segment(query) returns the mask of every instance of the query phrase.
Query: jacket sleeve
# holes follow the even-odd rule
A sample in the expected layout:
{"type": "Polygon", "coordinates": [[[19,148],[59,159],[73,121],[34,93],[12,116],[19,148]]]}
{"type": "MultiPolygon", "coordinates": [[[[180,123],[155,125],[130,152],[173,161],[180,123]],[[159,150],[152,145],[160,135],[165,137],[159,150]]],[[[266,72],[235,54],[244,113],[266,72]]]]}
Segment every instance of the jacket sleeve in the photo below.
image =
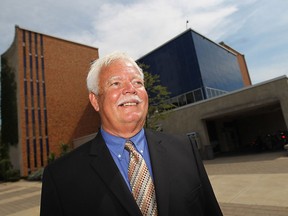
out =
{"type": "Polygon", "coordinates": [[[217,216],[223,216],[219,205],[216,199],[214,192],[207,174],[201,158],[198,149],[196,148],[196,144],[190,139],[189,139],[191,145],[198,171],[198,173],[200,177],[202,185],[202,202],[203,208],[205,211],[205,216],[212,216],[210,215],[217,216]]]}
{"type": "Polygon", "coordinates": [[[42,181],[41,203],[40,208],[40,216],[52,216],[50,215],[56,216],[60,216],[64,215],[61,206],[60,200],[57,191],[57,189],[50,171],[48,166],[47,166],[44,171],[42,181]]]}

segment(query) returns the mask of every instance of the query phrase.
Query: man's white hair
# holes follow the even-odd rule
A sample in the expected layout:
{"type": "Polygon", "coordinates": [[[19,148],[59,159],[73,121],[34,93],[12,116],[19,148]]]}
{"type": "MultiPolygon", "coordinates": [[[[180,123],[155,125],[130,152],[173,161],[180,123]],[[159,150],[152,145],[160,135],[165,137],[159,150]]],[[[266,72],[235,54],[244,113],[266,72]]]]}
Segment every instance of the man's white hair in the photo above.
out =
{"type": "Polygon", "coordinates": [[[92,92],[97,95],[99,94],[99,76],[102,71],[102,68],[110,65],[113,61],[118,60],[127,60],[135,66],[135,67],[139,72],[142,78],[143,79],[144,79],[144,75],[142,70],[132,58],[125,53],[117,51],[96,60],[92,63],[86,79],[87,85],[87,86],[89,93],[92,92]]]}

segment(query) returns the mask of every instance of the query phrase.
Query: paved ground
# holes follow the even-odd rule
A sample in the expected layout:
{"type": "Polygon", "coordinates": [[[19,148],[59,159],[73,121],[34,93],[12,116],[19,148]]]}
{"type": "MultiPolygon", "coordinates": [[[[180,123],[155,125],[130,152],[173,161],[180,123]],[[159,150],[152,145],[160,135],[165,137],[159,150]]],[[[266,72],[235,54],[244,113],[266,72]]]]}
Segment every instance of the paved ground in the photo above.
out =
{"type": "Polygon", "coordinates": [[[21,180],[22,181],[11,183],[0,183],[0,216],[35,216],[39,215],[39,209],[41,189],[41,182],[29,182],[21,180]]]}
{"type": "MultiPolygon", "coordinates": [[[[264,153],[251,155],[239,156],[219,157],[210,161],[205,161],[206,168],[217,198],[219,202],[224,216],[288,216],[288,157],[286,153],[282,152],[275,152],[273,153],[264,153]]],[[[35,216],[39,215],[39,210],[41,182],[28,182],[23,180],[15,183],[0,183],[0,216],[35,216]]]]}
{"type": "Polygon", "coordinates": [[[212,184],[214,191],[219,202],[224,215],[229,216],[288,216],[288,186],[287,182],[288,178],[288,157],[286,152],[275,152],[273,153],[265,153],[241,156],[225,157],[220,157],[210,161],[205,161],[205,166],[212,184]]]}

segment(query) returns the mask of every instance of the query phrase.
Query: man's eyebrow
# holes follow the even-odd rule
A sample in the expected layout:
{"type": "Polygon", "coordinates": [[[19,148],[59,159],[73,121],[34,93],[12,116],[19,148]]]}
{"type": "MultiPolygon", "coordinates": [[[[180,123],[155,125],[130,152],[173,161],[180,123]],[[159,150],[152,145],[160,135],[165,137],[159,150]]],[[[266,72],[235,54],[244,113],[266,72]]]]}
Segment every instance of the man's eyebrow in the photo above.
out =
{"type": "Polygon", "coordinates": [[[110,77],[107,81],[107,83],[110,83],[115,80],[121,80],[121,77],[119,76],[114,76],[110,77]]]}
{"type": "Polygon", "coordinates": [[[142,76],[140,74],[136,74],[133,78],[134,79],[142,79],[143,80],[142,76]]]}

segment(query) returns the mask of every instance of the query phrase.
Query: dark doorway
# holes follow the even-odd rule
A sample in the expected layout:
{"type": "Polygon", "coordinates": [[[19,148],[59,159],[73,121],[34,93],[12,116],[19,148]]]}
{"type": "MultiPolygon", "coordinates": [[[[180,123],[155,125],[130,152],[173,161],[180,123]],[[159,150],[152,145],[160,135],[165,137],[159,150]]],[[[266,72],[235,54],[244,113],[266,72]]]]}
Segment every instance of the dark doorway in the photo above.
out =
{"type": "Polygon", "coordinates": [[[286,132],[287,128],[283,116],[280,103],[276,103],[272,104],[264,105],[260,107],[244,111],[243,110],[236,112],[211,118],[206,120],[206,124],[209,136],[209,139],[215,154],[226,152],[240,152],[263,151],[268,151],[283,148],[283,143],[281,139],[281,133],[286,132]]]}

